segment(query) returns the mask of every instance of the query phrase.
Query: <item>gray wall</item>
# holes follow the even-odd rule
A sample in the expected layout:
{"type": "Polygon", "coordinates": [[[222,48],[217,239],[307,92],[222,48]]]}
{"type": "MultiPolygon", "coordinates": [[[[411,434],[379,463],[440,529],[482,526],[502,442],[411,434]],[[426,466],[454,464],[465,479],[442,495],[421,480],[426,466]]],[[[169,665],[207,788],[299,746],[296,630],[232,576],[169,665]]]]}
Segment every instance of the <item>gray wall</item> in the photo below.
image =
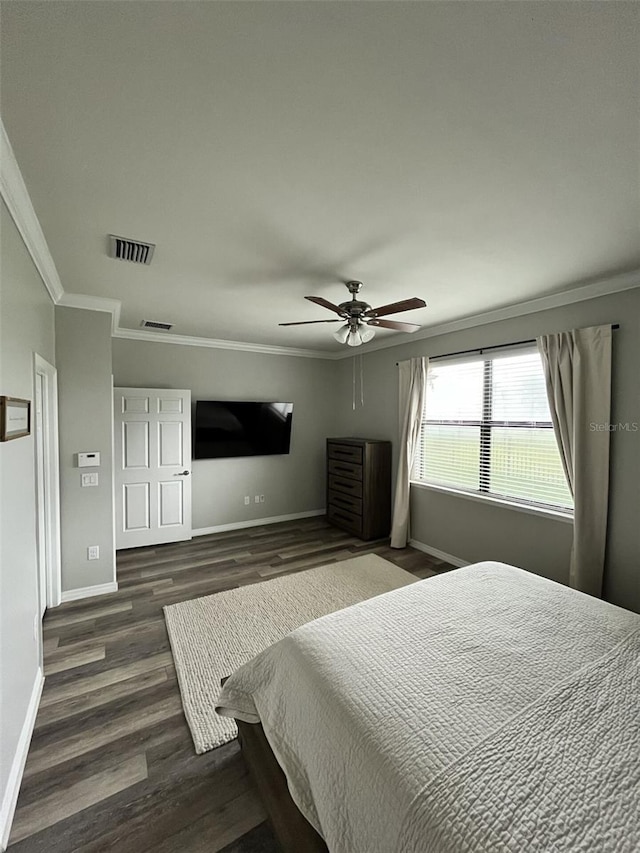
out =
{"type": "MultiPolygon", "coordinates": [[[[0,670],[1,676],[0,719],[0,803],[4,799],[10,772],[40,663],[39,644],[34,633],[34,620],[39,619],[36,544],[36,508],[34,442],[33,435],[0,444],[0,670]]],[[[0,302],[0,394],[34,400],[33,355],[35,351],[50,363],[54,363],[54,312],[52,303],[3,202],[0,214],[0,251],[1,279],[0,302]]]]}
{"type": "Polygon", "coordinates": [[[336,363],[332,361],[115,339],[113,345],[114,385],[128,387],[183,388],[192,390],[192,399],[250,399],[270,401],[292,401],[294,406],[291,454],[282,456],[203,460],[193,460],[193,528],[197,529],[322,509],[325,505],[325,439],[334,429],[336,363]],[[265,503],[256,505],[252,501],[255,494],[265,494],[265,503]],[[244,505],[244,495],[251,495],[252,503],[248,507],[244,505]]]}
{"type": "MultiPolygon", "coordinates": [[[[419,355],[439,355],[472,348],[526,340],[543,333],[606,323],[621,323],[621,328],[614,333],[612,423],[640,423],[640,288],[575,304],[363,354],[365,405],[352,412],[352,358],[339,362],[339,428],[342,433],[392,439],[397,453],[398,422],[397,409],[397,361],[419,355]]],[[[413,488],[411,505],[412,538],[467,561],[501,559],[559,581],[567,582],[572,530],[569,524],[426,489],[413,488]]],[[[605,597],[614,603],[640,611],[640,431],[612,433],[609,524],[605,586],[605,597]]]]}
{"type": "Polygon", "coordinates": [[[112,426],[111,343],[111,316],[105,313],[69,308],[55,307],[56,335],[56,354],[59,390],[62,582],[63,592],[112,582],[116,579],[113,544],[112,426]],[[101,451],[101,466],[98,470],[99,487],[80,488],[81,471],[77,466],[76,453],[85,451],[101,451]],[[91,545],[99,545],[100,560],[87,561],[87,548],[91,545]]]}

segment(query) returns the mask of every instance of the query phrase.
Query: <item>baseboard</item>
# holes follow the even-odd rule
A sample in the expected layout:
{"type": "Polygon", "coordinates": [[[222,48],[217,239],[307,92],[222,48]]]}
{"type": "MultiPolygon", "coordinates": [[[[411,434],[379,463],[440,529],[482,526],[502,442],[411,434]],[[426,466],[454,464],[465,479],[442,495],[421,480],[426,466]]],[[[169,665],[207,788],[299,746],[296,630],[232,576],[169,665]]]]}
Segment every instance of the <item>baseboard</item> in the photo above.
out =
{"type": "Polygon", "coordinates": [[[4,852],[7,847],[21,783],[38,709],[44,682],[43,670],[39,666],[36,676],[20,736],[12,764],[2,802],[0,813],[0,849],[4,852]]]}
{"type": "Polygon", "coordinates": [[[471,564],[467,561],[466,561],[414,539],[410,539],[408,544],[415,549],[437,558],[443,561],[451,564],[457,567],[462,567],[471,564]]]}
{"type": "Polygon", "coordinates": [[[266,525],[324,515],[326,514],[326,509],[322,509],[278,516],[257,519],[220,525],[192,530],[192,537],[208,535],[216,533],[236,530],[258,526],[266,525]]]}
{"type": "Polygon", "coordinates": [[[74,589],[62,592],[61,601],[63,603],[76,600],[106,594],[116,592],[118,589],[117,581],[83,588],[74,589]]]}

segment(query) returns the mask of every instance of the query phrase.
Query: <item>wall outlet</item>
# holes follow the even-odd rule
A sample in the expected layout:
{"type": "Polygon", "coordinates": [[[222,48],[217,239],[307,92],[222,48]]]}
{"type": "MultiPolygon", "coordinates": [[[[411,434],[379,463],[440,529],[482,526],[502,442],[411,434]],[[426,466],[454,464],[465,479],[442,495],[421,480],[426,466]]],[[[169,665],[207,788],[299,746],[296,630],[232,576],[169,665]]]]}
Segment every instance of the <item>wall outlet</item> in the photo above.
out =
{"type": "Polygon", "coordinates": [[[99,545],[89,546],[87,550],[87,560],[99,560],[99,545]]]}
{"type": "Polygon", "coordinates": [[[260,497],[259,495],[255,495],[254,497],[254,501],[257,505],[260,501],[260,497]]]}
{"type": "Polygon", "coordinates": [[[265,497],[264,495],[260,495],[259,497],[259,501],[260,503],[264,503],[265,499],[265,497]]]}
{"type": "Polygon", "coordinates": [[[250,503],[250,496],[246,495],[248,496],[244,496],[244,502],[245,506],[249,505],[250,503]]]}

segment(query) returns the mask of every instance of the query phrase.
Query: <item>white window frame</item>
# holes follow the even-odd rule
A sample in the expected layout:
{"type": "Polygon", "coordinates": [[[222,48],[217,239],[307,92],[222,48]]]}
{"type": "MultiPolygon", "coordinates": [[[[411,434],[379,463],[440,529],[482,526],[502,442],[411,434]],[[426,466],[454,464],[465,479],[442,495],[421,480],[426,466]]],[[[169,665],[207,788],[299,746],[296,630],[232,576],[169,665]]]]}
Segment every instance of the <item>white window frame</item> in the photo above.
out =
{"type": "Polygon", "coordinates": [[[419,479],[412,474],[410,481],[411,486],[454,495],[523,512],[573,523],[574,509],[518,497],[502,495],[489,491],[491,457],[487,450],[491,444],[491,430],[502,428],[554,429],[551,421],[499,421],[491,419],[493,361],[499,348],[501,356],[522,355],[539,351],[535,345],[514,345],[479,351],[474,354],[467,354],[465,358],[451,357],[444,357],[433,360],[431,364],[450,364],[465,361],[484,362],[482,420],[472,420],[423,419],[422,423],[437,425],[457,426],[464,425],[480,428],[480,448],[478,477],[479,485],[478,489],[468,489],[461,486],[428,481],[419,479]]]}

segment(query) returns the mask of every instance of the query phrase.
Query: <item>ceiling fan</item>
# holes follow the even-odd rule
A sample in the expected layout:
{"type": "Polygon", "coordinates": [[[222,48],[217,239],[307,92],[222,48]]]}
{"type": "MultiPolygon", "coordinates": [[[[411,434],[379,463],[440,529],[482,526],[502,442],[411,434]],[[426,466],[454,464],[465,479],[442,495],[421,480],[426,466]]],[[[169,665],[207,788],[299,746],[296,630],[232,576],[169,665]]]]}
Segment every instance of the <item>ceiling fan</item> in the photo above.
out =
{"type": "MultiPolygon", "coordinates": [[[[374,308],[356,298],[363,285],[361,281],[347,281],[345,284],[352,296],[351,300],[336,305],[321,297],[309,296],[304,298],[337,314],[345,323],[334,335],[335,339],[341,343],[354,347],[370,341],[375,336],[375,327],[386,328],[406,332],[416,332],[421,326],[411,323],[382,319],[378,318],[391,314],[426,307],[426,302],[419,298],[412,298],[374,308]]],[[[280,326],[287,326],[339,322],[339,319],[279,323],[280,326]]]]}

